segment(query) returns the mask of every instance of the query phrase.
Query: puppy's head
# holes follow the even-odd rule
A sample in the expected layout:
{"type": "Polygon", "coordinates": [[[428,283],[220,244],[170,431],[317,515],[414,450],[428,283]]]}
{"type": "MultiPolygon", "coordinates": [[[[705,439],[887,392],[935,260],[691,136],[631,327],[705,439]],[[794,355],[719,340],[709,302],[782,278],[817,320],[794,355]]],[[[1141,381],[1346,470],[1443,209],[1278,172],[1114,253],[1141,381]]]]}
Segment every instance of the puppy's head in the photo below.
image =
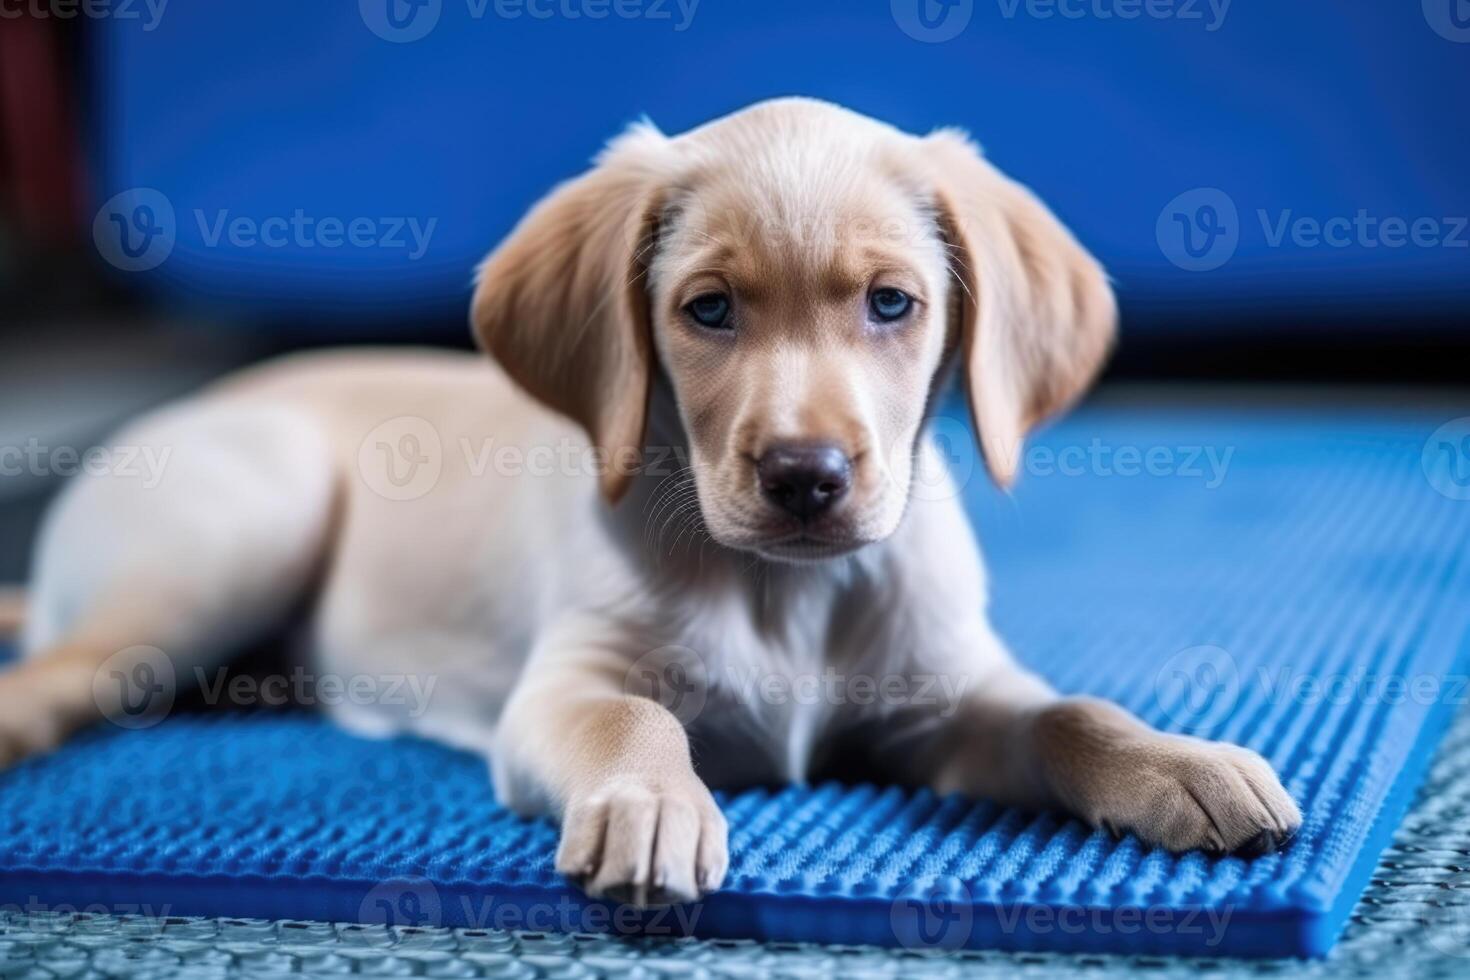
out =
{"type": "MultiPolygon", "coordinates": [[[[579,422],[611,460],[630,459],[642,448],[651,381],[661,372],[668,378],[688,438],[701,511],[711,535],[724,544],[783,560],[812,560],[839,555],[888,536],[900,522],[907,502],[916,447],[934,390],[953,358],[964,367],[975,422],[991,474],[1003,485],[1011,483],[1028,428],[1075,397],[1096,373],[1114,333],[1115,303],[1099,266],[1040,203],[989,165],[962,136],[949,130],[917,138],[829,104],[792,98],[761,104],[673,139],[640,125],[612,143],[589,173],[557,189],[533,211],[482,267],[472,317],[478,339],[529,393],[579,422]]],[[[629,466],[610,465],[604,470],[603,491],[614,502],[628,486],[629,466]]]]}

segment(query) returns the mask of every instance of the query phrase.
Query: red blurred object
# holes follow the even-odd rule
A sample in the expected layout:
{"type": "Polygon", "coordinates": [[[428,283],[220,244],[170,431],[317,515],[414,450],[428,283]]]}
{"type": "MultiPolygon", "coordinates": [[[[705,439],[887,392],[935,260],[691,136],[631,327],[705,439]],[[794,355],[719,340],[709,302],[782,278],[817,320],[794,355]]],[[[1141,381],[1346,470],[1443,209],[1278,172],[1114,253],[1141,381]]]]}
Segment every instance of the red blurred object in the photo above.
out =
{"type": "Polygon", "coordinates": [[[60,26],[57,21],[30,16],[6,20],[0,27],[0,174],[5,175],[5,207],[14,213],[22,237],[44,245],[61,245],[74,238],[79,228],[80,178],[77,137],[70,98],[70,75],[64,71],[60,26]]]}

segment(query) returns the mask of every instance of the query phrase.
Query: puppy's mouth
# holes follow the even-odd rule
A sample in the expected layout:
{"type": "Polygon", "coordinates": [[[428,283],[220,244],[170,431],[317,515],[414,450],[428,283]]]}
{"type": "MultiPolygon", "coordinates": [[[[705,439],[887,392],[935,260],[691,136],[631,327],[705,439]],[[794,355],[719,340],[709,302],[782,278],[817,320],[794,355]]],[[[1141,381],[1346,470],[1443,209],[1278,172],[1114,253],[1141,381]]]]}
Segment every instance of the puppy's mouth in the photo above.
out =
{"type": "Polygon", "coordinates": [[[769,560],[795,564],[817,563],[851,554],[865,546],[868,541],[852,538],[830,538],[804,530],[758,544],[752,549],[769,560]]]}

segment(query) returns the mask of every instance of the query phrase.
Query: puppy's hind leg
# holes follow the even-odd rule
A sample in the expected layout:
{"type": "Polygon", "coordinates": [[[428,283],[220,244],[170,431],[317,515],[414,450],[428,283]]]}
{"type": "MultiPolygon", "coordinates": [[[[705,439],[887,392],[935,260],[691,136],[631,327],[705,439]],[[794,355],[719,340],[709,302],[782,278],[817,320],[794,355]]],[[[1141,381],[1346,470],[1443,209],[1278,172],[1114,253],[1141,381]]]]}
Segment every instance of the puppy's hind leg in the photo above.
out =
{"type": "Polygon", "coordinates": [[[280,621],[301,597],[319,566],[330,533],[334,479],[328,441],[311,420],[291,410],[226,403],[192,403],[165,410],[119,433],[105,459],[132,462],[89,472],[65,489],[44,523],[33,568],[21,663],[0,675],[0,767],[55,747],[74,730],[105,717],[125,724],[169,703],[174,695],[199,683],[200,673],[222,665],[232,651],[280,621]]]}

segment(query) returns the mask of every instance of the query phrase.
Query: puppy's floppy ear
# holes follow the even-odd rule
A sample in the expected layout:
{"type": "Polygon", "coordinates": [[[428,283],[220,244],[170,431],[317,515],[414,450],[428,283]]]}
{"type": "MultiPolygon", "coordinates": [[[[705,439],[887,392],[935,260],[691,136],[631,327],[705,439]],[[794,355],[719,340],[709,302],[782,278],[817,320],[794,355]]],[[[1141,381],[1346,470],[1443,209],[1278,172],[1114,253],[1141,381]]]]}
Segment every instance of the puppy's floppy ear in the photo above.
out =
{"type": "Polygon", "coordinates": [[[941,129],[921,141],[937,187],[939,221],[950,248],[954,272],[963,285],[959,299],[961,350],[972,415],[991,476],[1003,487],[1012,484],[1020,461],[1023,440],[1032,427],[1076,398],[1094,378],[1110,349],[1116,330],[1116,302],[1103,270],[1066,229],[1028,190],[999,173],[961,132],[941,129]]]}
{"type": "Polygon", "coordinates": [[[646,277],[669,140],[650,125],[640,123],[608,146],[591,171],[558,187],[538,204],[480,267],[470,318],[478,341],[530,395],[582,425],[592,441],[607,456],[601,479],[603,495],[614,502],[625,492],[642,449],[651,374],[652,345],[646,277]]]}

